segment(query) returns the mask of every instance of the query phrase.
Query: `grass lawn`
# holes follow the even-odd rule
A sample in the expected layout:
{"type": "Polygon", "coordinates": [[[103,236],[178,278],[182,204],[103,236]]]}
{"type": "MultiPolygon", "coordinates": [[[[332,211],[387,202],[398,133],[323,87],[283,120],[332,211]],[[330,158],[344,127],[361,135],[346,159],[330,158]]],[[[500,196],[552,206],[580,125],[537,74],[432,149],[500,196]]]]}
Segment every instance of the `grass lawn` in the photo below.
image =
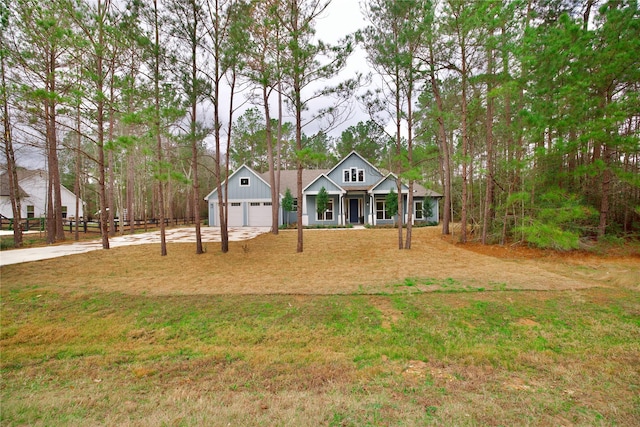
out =
{"type": "Polygon", "coordinates": [[[194,425],[369,426],[390,425],[638,425],[640,418],[640,268],[636,251],[626,256],[561,256],[523,251],[480,254],[443,241],[434,230],[418,229],[412,251],[397,251],[394,230],[306,231],[304,254],[295,254],[295,232],[231,244],[231,252],[223,255],[210,243],[206,254],[195,257],[193,244],[170,244],[168,257],[160,258],[156,246],[121,248],[2,268],[0,337],[1,363],[1,425],[194,425]]]}

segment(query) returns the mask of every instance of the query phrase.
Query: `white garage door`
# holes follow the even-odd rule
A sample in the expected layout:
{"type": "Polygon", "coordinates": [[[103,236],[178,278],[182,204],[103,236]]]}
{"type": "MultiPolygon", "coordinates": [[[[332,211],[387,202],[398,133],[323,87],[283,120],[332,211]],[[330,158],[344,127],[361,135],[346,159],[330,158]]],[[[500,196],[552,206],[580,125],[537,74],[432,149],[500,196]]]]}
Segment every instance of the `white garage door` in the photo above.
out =
{"type": "Polygon", "coordinates": [[[271,202],[250,202],[249,205],[249,225],[257,227],[267,227],[271,225],[271,202]]]}
{"type": "Polygon", "coordinates": [[[228,227],[238,227],[244,225],[243,216],[243,210],[242,203],[236,202],[230,202],[228,209],[228,227]]]}

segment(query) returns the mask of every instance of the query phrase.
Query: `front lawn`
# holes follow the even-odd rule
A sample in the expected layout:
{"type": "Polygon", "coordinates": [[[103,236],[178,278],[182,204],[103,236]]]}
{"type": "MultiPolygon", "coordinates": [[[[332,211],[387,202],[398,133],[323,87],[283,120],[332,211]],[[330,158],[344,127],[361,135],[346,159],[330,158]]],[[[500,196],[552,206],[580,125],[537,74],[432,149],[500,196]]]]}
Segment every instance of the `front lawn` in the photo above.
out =
{"type": "Polygon", "coordinates": [[[476,254],[441,241],[437,235],[419,235],[410,254],[384,248],[391,244],[384,230],[317,231],[307,232],[307,252],[301,258],[289,252],[295,233],[270,236],[232,245],[232,252],[223,256],[212,248],[202,257],[193,256],[193,244],[170,244],[168,258],[157,257],[155,247],[120,248],[34,263],[2,267],[0,342],[2,383],[0,421],[1,425],[206,425],[359,426],[406,425],[635,425],[640,415],[640,295],[637,283],[629,280],[634,260],[600,258],[586,266],[561,258],[502,259],[476,254]],[[349,259],[327,264],[332,251],[321,247],[328,234],[334,234],[346,244],[372,246],[370,255],[350,272],[337,272],[351,261],[347,249],[338,253],[349,259]],[[321,272],[310,272],[310,286],[299,271],[301,259],[314,255],[317,266],[328,264],[321,272]],[[442,244],[450,246],[448,276],[432,266],[434,253],[444,251],[442,244]],[[546,287],[532,287],[536,278],[520,282],[521,273],[536,271],[546,287]],[[219,283],[212,270],[222,267],[232,279],[230,283],[219,283]],[[274,271],[264,271],[262,284],[259,269],[282,256],[274,271]],[[475,279],[465,269],[466,261],[474,261],[475,279]],[[423,262],[407,275],[398,268],[417,264],[423,262]],[[484,262],[498,266],[492,279],[484,262]],[[338,284],[326,273],[333,266],[338,284]],[[321,273],[328,285],[322,289],[321,273]],[[265,241],[275,250],[266,251],[265,241]]]}

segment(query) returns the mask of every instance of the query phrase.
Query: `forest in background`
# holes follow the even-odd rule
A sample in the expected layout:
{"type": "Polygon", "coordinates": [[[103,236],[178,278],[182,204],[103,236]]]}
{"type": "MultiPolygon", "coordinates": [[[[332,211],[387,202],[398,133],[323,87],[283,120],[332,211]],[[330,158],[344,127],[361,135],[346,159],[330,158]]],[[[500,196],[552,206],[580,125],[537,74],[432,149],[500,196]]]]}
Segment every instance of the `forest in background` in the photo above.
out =
{"type": "MultiPolygon", "coordinates": [[[[221,184],[233,169],[244,162],[277,183],[279,170],[326,167],[355,149],[372,163],[396,173],[411,188],[415,181],[442,194],[442,232],[449,235],[454,223],[461,242],[476,238],[486,244],[516,241],[563,250],[577,248],[587,239],[637,238],[640,227],[640,17],[636,0],[492,0],[472,2],[460,0],[371,0],[360,3],[367,27],[332,46],[317,39],[314,28],[329,3],[321,0],[156,0],[152,1],[1,0],[1,81],[4,161],[17,211],[20,201],[15,189],[16,147],[31,145],[46,154],[50,186],[47,234],[49,242],[64,239],[58,182],[63,183],[87,202],[85,213],[99,212],[104,248],[108,248],[115,215],[151,218],[196,217],[207,211],[202,197],[221,184]],[[365,49],[368,73],[335,84],[354,49],[365,49]],[[364,108],[370,118],[332,137],[330,131],[347,118],[350,108],[364,108]],[[319,131],[305,135],[310,123],[319,131]]],[[[405,233],[399,226],[399,248],[411,248],[411,211],[405,233]]],[[[274,227],[277,234],[278,195],[273,191],[274,227]]],[[[298,251],[302,251],[302,230],[299,226],[298,251]]],[[[229,249],[223,233],[222,251],[229,249]]],[[[225,211],[220,216],[226,230],[225,211]]]]}

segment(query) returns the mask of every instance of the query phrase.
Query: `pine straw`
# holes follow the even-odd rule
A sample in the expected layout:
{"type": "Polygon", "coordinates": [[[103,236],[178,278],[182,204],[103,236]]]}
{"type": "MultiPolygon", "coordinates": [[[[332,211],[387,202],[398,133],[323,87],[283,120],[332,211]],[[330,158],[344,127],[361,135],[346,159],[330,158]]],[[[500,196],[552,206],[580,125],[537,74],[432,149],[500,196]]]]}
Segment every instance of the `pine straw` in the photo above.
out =
{"type": "Polygon", "coordinates": [[[575,267],[552,265],[548,261],[517,259],[506,260],[473,252],[443,240],[437,227],[414,229],[412,250],[398,250],[397,229],[337,230],[304,230],[304,253],[296,253],[296,231],[283,231],[278,235],[266,234],[249,241],[231,242],[229,253],[221,253],[219,243],[206,243],[207,253],[195,256],[195,244],[169,244],[167,257],[159,256],[159,246],[155,244],[109,249],[38,262],[2,267],[2,287],[33,285],[58,286],[62,288],[111,291],[133,294],[164,295],[263,294],[309,294],[390,293],[441,290],[451,291],[505,289],[556,290],[589,288],[604,283],[591,277],[575,275],[575,267]]]}

